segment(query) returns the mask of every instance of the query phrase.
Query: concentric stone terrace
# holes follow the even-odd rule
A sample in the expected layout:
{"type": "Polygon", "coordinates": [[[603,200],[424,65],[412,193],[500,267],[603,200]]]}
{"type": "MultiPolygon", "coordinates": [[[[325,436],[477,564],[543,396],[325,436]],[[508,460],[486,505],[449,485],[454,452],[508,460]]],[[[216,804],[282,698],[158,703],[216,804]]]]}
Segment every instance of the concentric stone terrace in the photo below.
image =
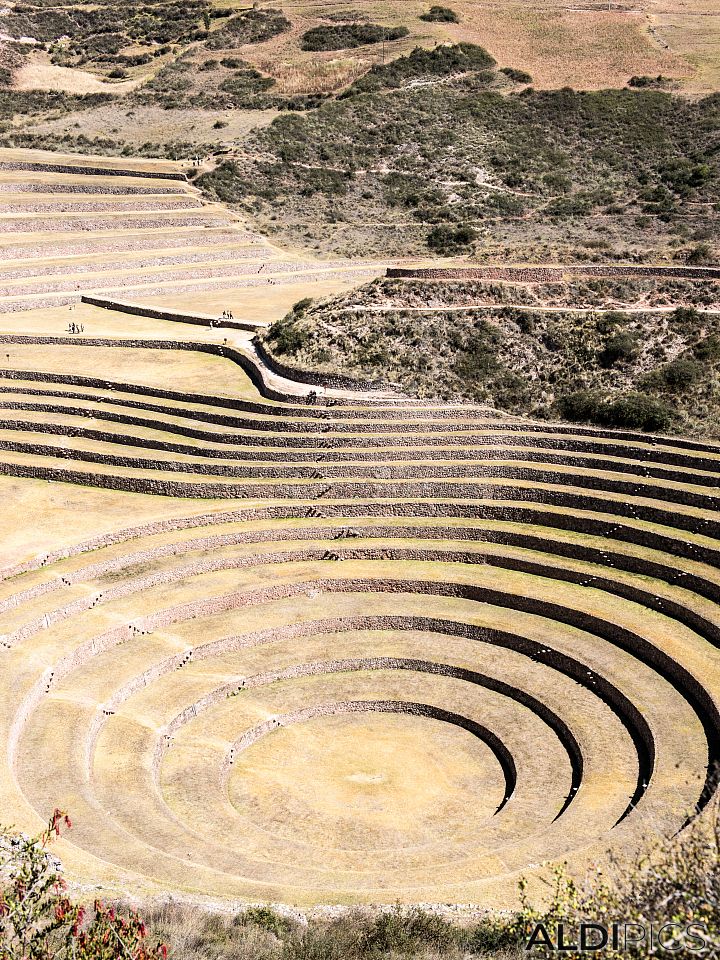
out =
{"type": "Polygon", "coordinates": [[[578,870],[609,848],[627,849],[653,831],[675,832],[710,802],[720,750],[720,497],[720,448],[707,443],[510,420],[477,408],[340,396],[311,403],[268,386],[259,367],[228,348],[223,357],[207,357],[208,343],[4,337],[11,365],[0,372],[0,469],[7,476],[129,492],[126,528],[83,541],[79,535],[4,570],[0,590],[0,724],[5,748],[0,807],[29,829],[57,803],[72,810],[76,825],[62,852],[71,876],[87,883],[298,903],[405,901],[511,903],[518,876],[561,857],[578,870]],[[233,372],[236,389],[218,389],[208,373],[203,392],[184,389],[183,366],[198,357],[233,372]],[[137,492],[188,505],[170,519],[132,520],[137,492]]]}
{"type": "Polygon", "coordinates": [[[338,260],[331,264],[287,254],[244,227],[221,205],[207,202],[186,177],[187,163],[151,160],[145,161],[56,155],[51,153],[0,148],[0,315],[64,306],[76,302],[80,294],[171,305],[218,314],[243,302],[246,311],[252,296],[277,299],[287,306],[306,295],[303,286],[310,284],[325,293],[337,288],[338,282],[356,282],[380,272],[376,265],[338,260]]]}

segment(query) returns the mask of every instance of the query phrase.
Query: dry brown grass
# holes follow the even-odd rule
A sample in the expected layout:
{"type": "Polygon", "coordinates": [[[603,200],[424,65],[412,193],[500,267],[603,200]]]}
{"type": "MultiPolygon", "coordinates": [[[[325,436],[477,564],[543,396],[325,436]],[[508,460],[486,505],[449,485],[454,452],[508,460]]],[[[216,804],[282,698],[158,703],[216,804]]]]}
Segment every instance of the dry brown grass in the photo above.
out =
{"type": "Polygon", "coordinates": [[[720,81],[720,16],[706,0],[702,0],[689,11],[679,0],[668,0],[657,13],[649,1],[606,4],[597,0],[576,5],[550,0],[529,4],[506,0],[492,4],[458,0],[451,5],[461,15],[461,24],[425,23],[417,18],[429,5],[421,0],[361,0],[353,4],[314,3],[304,2],[287,4],[282,8],[293,21],[293,30],[266,43],[242,48],[242,55],[260,69],[278,78],[282,92],[324,92],[340,88],[373,63],[382,61],[383,50],[374,45],[340,53],[321,54],[301,52],[299,38],[304,31],[322,22],[321,13],[358,8],[375,22],[390,25],[402,24],[410,28],[410,38],[386,46],[386,58],[402,55],[417,45],[432,47],[435,43],[469,41],[485,46],[502,65],[520,67],[532,73],[536,87],[557,88],[567,85],[580,89],[599,89],[610,86],[623,86],[633,74],[665,75],[680,81],[682,89],[696,93],[718,88],[720,81]]]}

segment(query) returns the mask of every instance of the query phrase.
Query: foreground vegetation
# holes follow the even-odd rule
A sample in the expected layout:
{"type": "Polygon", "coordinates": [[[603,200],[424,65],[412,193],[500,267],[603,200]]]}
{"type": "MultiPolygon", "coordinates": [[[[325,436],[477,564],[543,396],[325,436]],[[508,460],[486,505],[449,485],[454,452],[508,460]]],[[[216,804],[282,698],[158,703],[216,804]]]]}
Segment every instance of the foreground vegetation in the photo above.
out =
{"type": "Polygon", "coordinates": [[[690,306],[673,309],[665,304],[679,301],[717,306],[717,284],[682,281],[622,280],[612,279],[529,287],[498,283],[444,283],[380,279],[348,294],[315,303],[303,301],[267,332],[267,345],[279,359],[292,365],[397,382],[409,393],[452,400],[469,399],[528,416],[654,431],[675,431],[720,436],[720,316],[690,306]],[[639,299],[645,306],[628,311],[601,308],[607,298],[639,299]],[[429,307],[452,297],[450,308],[429,307]],[[543,299],[557,304],[552,310],[543,309],[543,299]],[[464,302],[480,304],[466,309],[464,302]]]}
{"type": "MultiPolygon", "coordinates": [[[[60,863],[48,852],[50,842],[70,820],[57,809],[47,828],[37,839],[19,837],[6,830],[0,833],[0,960],[113,960],[120,957],[147,960],[289,960],[468,960],[477,956],[505,960],[528,955],[524,944],[540,922],[553,936],[558,921],[571,929],[581,922],[655,924],[677,924],[671,953],[682,960],[696,956],[717,956],[720,944],[720,821],[716,803],[707,814],[670,840],[657,840],[637,857],[613,864],[611,871],[594,870],[582,885],[570,878],[562,864],[545,874],[546,895],[535,905],[524,880],[520,884],[518,912],[486,915],[464,923],[450,921],[442,913],[418,907],[397,907],[381,912],[335,910],[332,919],[305,919],[288,911],[279,912],[264,906],[249,907],[234,914],[217,914],[178,904],[146,907],[143,919],[126,904],[107,905],[98,901],[89,909],[70,901],[60,863]],[[706,929],[706,948],[702,954],[682,930],[691,922],[706,929]]],[[[648,954],[645,944],[637,950],[608,948],[601,954],[611,960],[648,954]]],[[[553,956],[553,952],[539,947],[532,956],[553,956]]],[[[583,955],[571,950],[563,954],[573,960],[583,955]]]]}

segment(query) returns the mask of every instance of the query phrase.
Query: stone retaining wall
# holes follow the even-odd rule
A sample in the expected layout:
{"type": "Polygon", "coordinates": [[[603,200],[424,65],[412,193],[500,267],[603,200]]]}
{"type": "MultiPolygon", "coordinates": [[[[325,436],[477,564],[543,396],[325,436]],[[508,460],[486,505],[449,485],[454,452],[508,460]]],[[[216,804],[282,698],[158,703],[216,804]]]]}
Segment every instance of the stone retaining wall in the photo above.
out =
{"type": "Polygon", "coordinates": [[[48,233],[68,233],[90,231],[164,230],[185,227],[213,227],[222,223],[215,217],[201,213],[185,216],[169,212],[165,214],[152,214],[145,217],[135,217],[131,215],[121,215],[109,218],[84,216],[79,218],[17,217],[3,222],[3,230],[6,234],[13,233],[27,233],[33,235],[41,232],[48,233]]]}
{"type": "Polygon", "coordinates": [[[129,196],[157,196],[176,195],[181,191],[179,187],[159,186],[144,186],[120,184],[109,184],[75,183],[67,184],[51,182],[41,182],[30,181],[15,183],[0,183],[0,194],[9,193],[67,195],[129,196]]]}
{"type": "Polygon", "coordinates": [[[375,381],[362,378],[354,378],[338,374],[328,374],[311,371],[303,370],[285,364],[277,359],[267,348],[263,341],[257,338],[253,342],[257,354],[270,370],[287,379],[307,384],[342,389],[369,391],[376,390],[386,390],[395,386],[385,381],[375,381]]]}
{"type": "MultiPolygon", "coordinates": [[[[13,441],[1,439],[0,449],[25,454],[144,471],[193,474],[229,478],[269,480],[297,479],[309,481],[361,480],[370,472],[374,480],[458,479],[463,478],[478,479],[479,468],[474,462],[451,465],[374,465],[372,471],[361,465],[329,464],[322,461],[305,465],[272,466],[234,465],[155,459],[147,459],[24,441],[13,441]]],[[[521,475],[534,482],[568,483],[565,471],[544,473],[534,466],[521,467],[488,465],[491,460],[516,460],[526,464],[554,464],[561,467],[579,467],[577,459],[566,455],[508,449],[493,449],[484,451],[474,459],[483,460],[482,477],[514,479],[521,475]]],[[[598,463],[594,466],[604,471],[709,487],[716,491],[719,484],[718,477],[624,463],[598,463]]],[[[594,478],[575,478],[575,485],[610,491],[613,483],[625,484],[621,480],[602,483],[594,478]]],[[[135,445],[133,438],[106,433],[101,437],[93,437],[105,442],[135,445]]],[[[692,499],[679,501],[691,506],[704,506],[712,501],[702,494],[692,494],[692,499]]],[[[648,489],[643,483],[631,489],[639,497],[648,489]]],[[[31,422],[25,421],[9,428],[27,430],[31,422]]],[[[63,435],[77,435],[71,427],[63,435]]],[[[373,462],[373,454],[368,454],[365,462],[373,462]]],[[[281,453],[277,459],[285,459],[281,453]]]]}
{"type": "Polygon", "coordinates": [[[86,295],[82,295],[81,302],[101,308],[132,315],[137,316],[209,327],[214,328],[224,328],[249,331],[256,331],[258,327],[264,325],[251,321],[241,321],[218,319],[208,316],[203,316],[164,309],[156,308],[103,298],[86,295]]]}
{"type": "MultiPolygon", "coordinates": [[[[347,541],[374,539],[393,540],[438,540],[494,544],[524,549],[615,569],[679,586],[720,605],[720,585],[697,574],[644,557],[576,542],[551,539],[547,534],[453,526],[363,526],[355,530],[330,527],[270,528],[209,536],[143,549],[82,568],[58,580],[47,581],[13,594],[0,602],[1,612],[73,584],[98,579],[137,565],[148,565],[169,557],[176,557],[229,546],[286,542],[325,541],[335,555],[346,558],[349,550],[365,559],[371,547],[348,548],[347,541]]],[[[720,551],[705,547],[697,554],[691,545],[646,530],[623,527],[621,537],[613,530],[615,539],[698,561],[720,568],[720,551]]],[[[557,516],[534,510],[532,517],[525,510],[515,521],[562,530],[562,525],[550,522],[557,516]]],[[[244,520],[269,512],[286,518],[285,513],[297,516],[297,511],[275,508],[268,511],[239,511],[238,516],[244,520]]],[[[608,536],[608,523],[592,520],[583,532],[596,537],[608,536]]],[[[443,550],[446,563],[458,556],[488,557],[484,554],[443,550]]],[[[420,548],[424,559],[439,560],[440,551],[424,548],[420,548]]],[[[501,516],[485,518],[513,522],[513,508],[505,508],[501,516]]],[[[583,582],[598,585],[605,580],[590,573],[583,582]]],[[[392,546],[390,550],[399,557],[405,557],[409,548],[392,546]]],[[[277,554],[259,554],[256,561],[273,562],[277,554]]],[[[714,643],[720,646],[720,631],[711,626],[714,643]]],[[[113,537],[110,543],[93,543],[94,550],[121,541],[113,537]]],[[[341,507],[336,507],[337,518],[346,520],[341,507]]],[[[225,522],[234,521],[236,514],[225,514],[225,522]]],[[[492,554],[495,564],[504,565],[498,555],[492,554]]],[[[304,553],[301,557],[293,552],[294,559],[308,559],[304,553]]],[[[152,526],[147,535],[159,532],[152,526]]],[[[179,524],[166,524],[176,530],[179,524]]]]}
{"type": "Polygon", "coordinates": [[[127,251],[134,252],[147,250],[151,254],[160,249],[184,249],[213,244],[211,249],[224,251],[224,244],[232,242],[252,242],[251,234],[219,227],[209,232],[200,228],[179,233],[165,233],[161,236],[139,232],[127,234],[119,233],[112,237],[64,238],[60,241],[55,237],[45,240],[34,237],[32,243],[0,246],[0,261],[11,260],[26,260],[30,258],[41,260],[54,257],[62,257],[108,253],[119,255],[127,251]]]}
{"type": "Polygon", "coordinates": [[[699,267],[627,265],[565,265],[553,267],[533,266],[522,267],[496,266],[453,268],[388,268],[385,275],[389,278],[439,280],[497,280],[524,283],[542,283],[561,282],[570,277],[646,277],[720,280],[720,267],[699,267]]]}
{"type": "MultiPolygon", "coordinates": [[[[313,519],[340,520],[382,518],[417,518],[479,520],[523,524],[567,532],[576,532],[617,542],[642,546],[674,556],[720,568],[720,550],[640,527],[579,513],[557,512],[535,507],[521,507],[516,504],[431,502],[403,503],[386,502],[335,504],[312,506],[292,504],[247,508],[155,522],[103,535],[20,563],[5,569],[0,575],[0,580],[6,580],[74,556],[143,538],[189,529],[200,529],[231,523],[243,523],[250,521],[313,519]]],[[[611,566],[616,565],[618,556],[603,551],[601,558],[611,566]]],[[[61,585],[57,580],[42,585],[42,591],[58,589],[61,585]]],[[[681,585],[690,574],[678,569],[674,576],[681,585]]],[[[0,602],[0,611],[15,604],[11,600],[0,602]]],[[[551,543],[557,547],[558,541],[546,541],[545,550],[551,543]]],[[[435,528],[421,527],[424,532],[435,528]]],[[[462,529],[452,526],[453,532],[462,529]]],[[[262,532],[271,540],[267,531],[262,532]]]]}
{"type": "MultiPolygon", "coordinates": [[[[321,592],[363,592],[418,593],[436,596],[460,597],[477,602],[487,603],[538,615],[588,631],[631,653],[663,676],[689,702],[702,721],[709,738],[711,767],[717,753],[717,732],[720,718],[708,694],[687,671],[643,637],[603,619],[553,603],[463,584],[378,579],[342,581],[322,580],[305,583],[287,584],[221,597],[198,600],[145,617],[140,621],[117,628],[85,644],[54,667],[36,688],[33,706],[37,704],[53,683],[94,653],[130,639],[135,635],[185,620],[306,593],[310,585],[321,592]]],[[[537,642],[500,631],[484,630],[478,639],[519,650],[527,655],[536,656],[541,652],[543,662],[570,675],[577,669],[579,682],[583,682],[585,666],[556,651],[544,649],[540,652],[537,642]]],[[[635,707],[627,701],[624,710],[633,739],[645,754],[641,767],[640,785],[646,780],[648,769],[652,772],[654,744],[649,729],[635,707]]],[[[447,622],[426,621],[421,625],[409,622],[411,618],[399,617],[397,628],[447,631],[447,622]]],[[[601,677],[593,675],[592,680],[585,680],[598,695],[617,697],[618,692],[601,677]]],[[[456,622],[449,632],[468,637],[479,628],[456,622]]],[[[621,715],[616,701],[612,706],[621,715]]],[[[29,714],[23,711],[22,723],[29,714]]],[[[13,741],[17,742],[18,729],[13,741]]]]}
{"type": "MultiPolygon", "coordinates": [[[[308,484],[283,485],[198,483],[194,484],[141,477],[116,476],[35,465],[1,462],[0,475],[69,483],[92,487],[181,498],[206,499],[255,499],[266,497],[294,500],[314,500],[317,507],[323,507],[323,498],[334,499],[360,498],[365,499],[505,499],[510,493],[514,501],[538,502],[575,510],[587,510],[632,518],[717,538],[720,534],[720,524],[708,518],[675,512],[651,505],[629,503],[609,498],[597,498],[578,493],[531,487],[510,487],[490,482],[457,484],[440,482],[436,483],[377,484],[372,482],[330,483],[313,488],[308,484]]],[[[567,483],[572,484],[573,478],[569,476],[567,483]]]]}
{"type": "Polygon", "coordinates": [[[188,182],[187,174],[179,172],[164,172],[126,168],[95,166],[66,165],[43,162],[15,161],[4,160],[0,162],[0,170],[39,172],[57,174],[68,174],[84,176],[108,176],[166,180],[188,182]]]}

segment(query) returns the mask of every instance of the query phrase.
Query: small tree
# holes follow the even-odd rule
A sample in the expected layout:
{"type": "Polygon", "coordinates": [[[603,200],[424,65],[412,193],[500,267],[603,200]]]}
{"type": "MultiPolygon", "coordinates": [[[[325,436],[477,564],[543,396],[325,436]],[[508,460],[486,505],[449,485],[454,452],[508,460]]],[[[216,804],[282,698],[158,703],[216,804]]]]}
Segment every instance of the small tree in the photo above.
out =
{"type": "Polygon", "coordinates": [[[155,960],[167,958],[167,948],[163,943],[152,947],[146,943],[146,927],[133,910],[126,916],[119,915],[113,907],[96,900],[91,911],[70,901],[60,862],[47,851],[51,841],[60,834],[62,827],[71,828],[71,821],[63,811],[56,809],[43,833],[34,838],[13,834],[6,829],[0,830],[0,960],[140,960],[155,960]]]}

